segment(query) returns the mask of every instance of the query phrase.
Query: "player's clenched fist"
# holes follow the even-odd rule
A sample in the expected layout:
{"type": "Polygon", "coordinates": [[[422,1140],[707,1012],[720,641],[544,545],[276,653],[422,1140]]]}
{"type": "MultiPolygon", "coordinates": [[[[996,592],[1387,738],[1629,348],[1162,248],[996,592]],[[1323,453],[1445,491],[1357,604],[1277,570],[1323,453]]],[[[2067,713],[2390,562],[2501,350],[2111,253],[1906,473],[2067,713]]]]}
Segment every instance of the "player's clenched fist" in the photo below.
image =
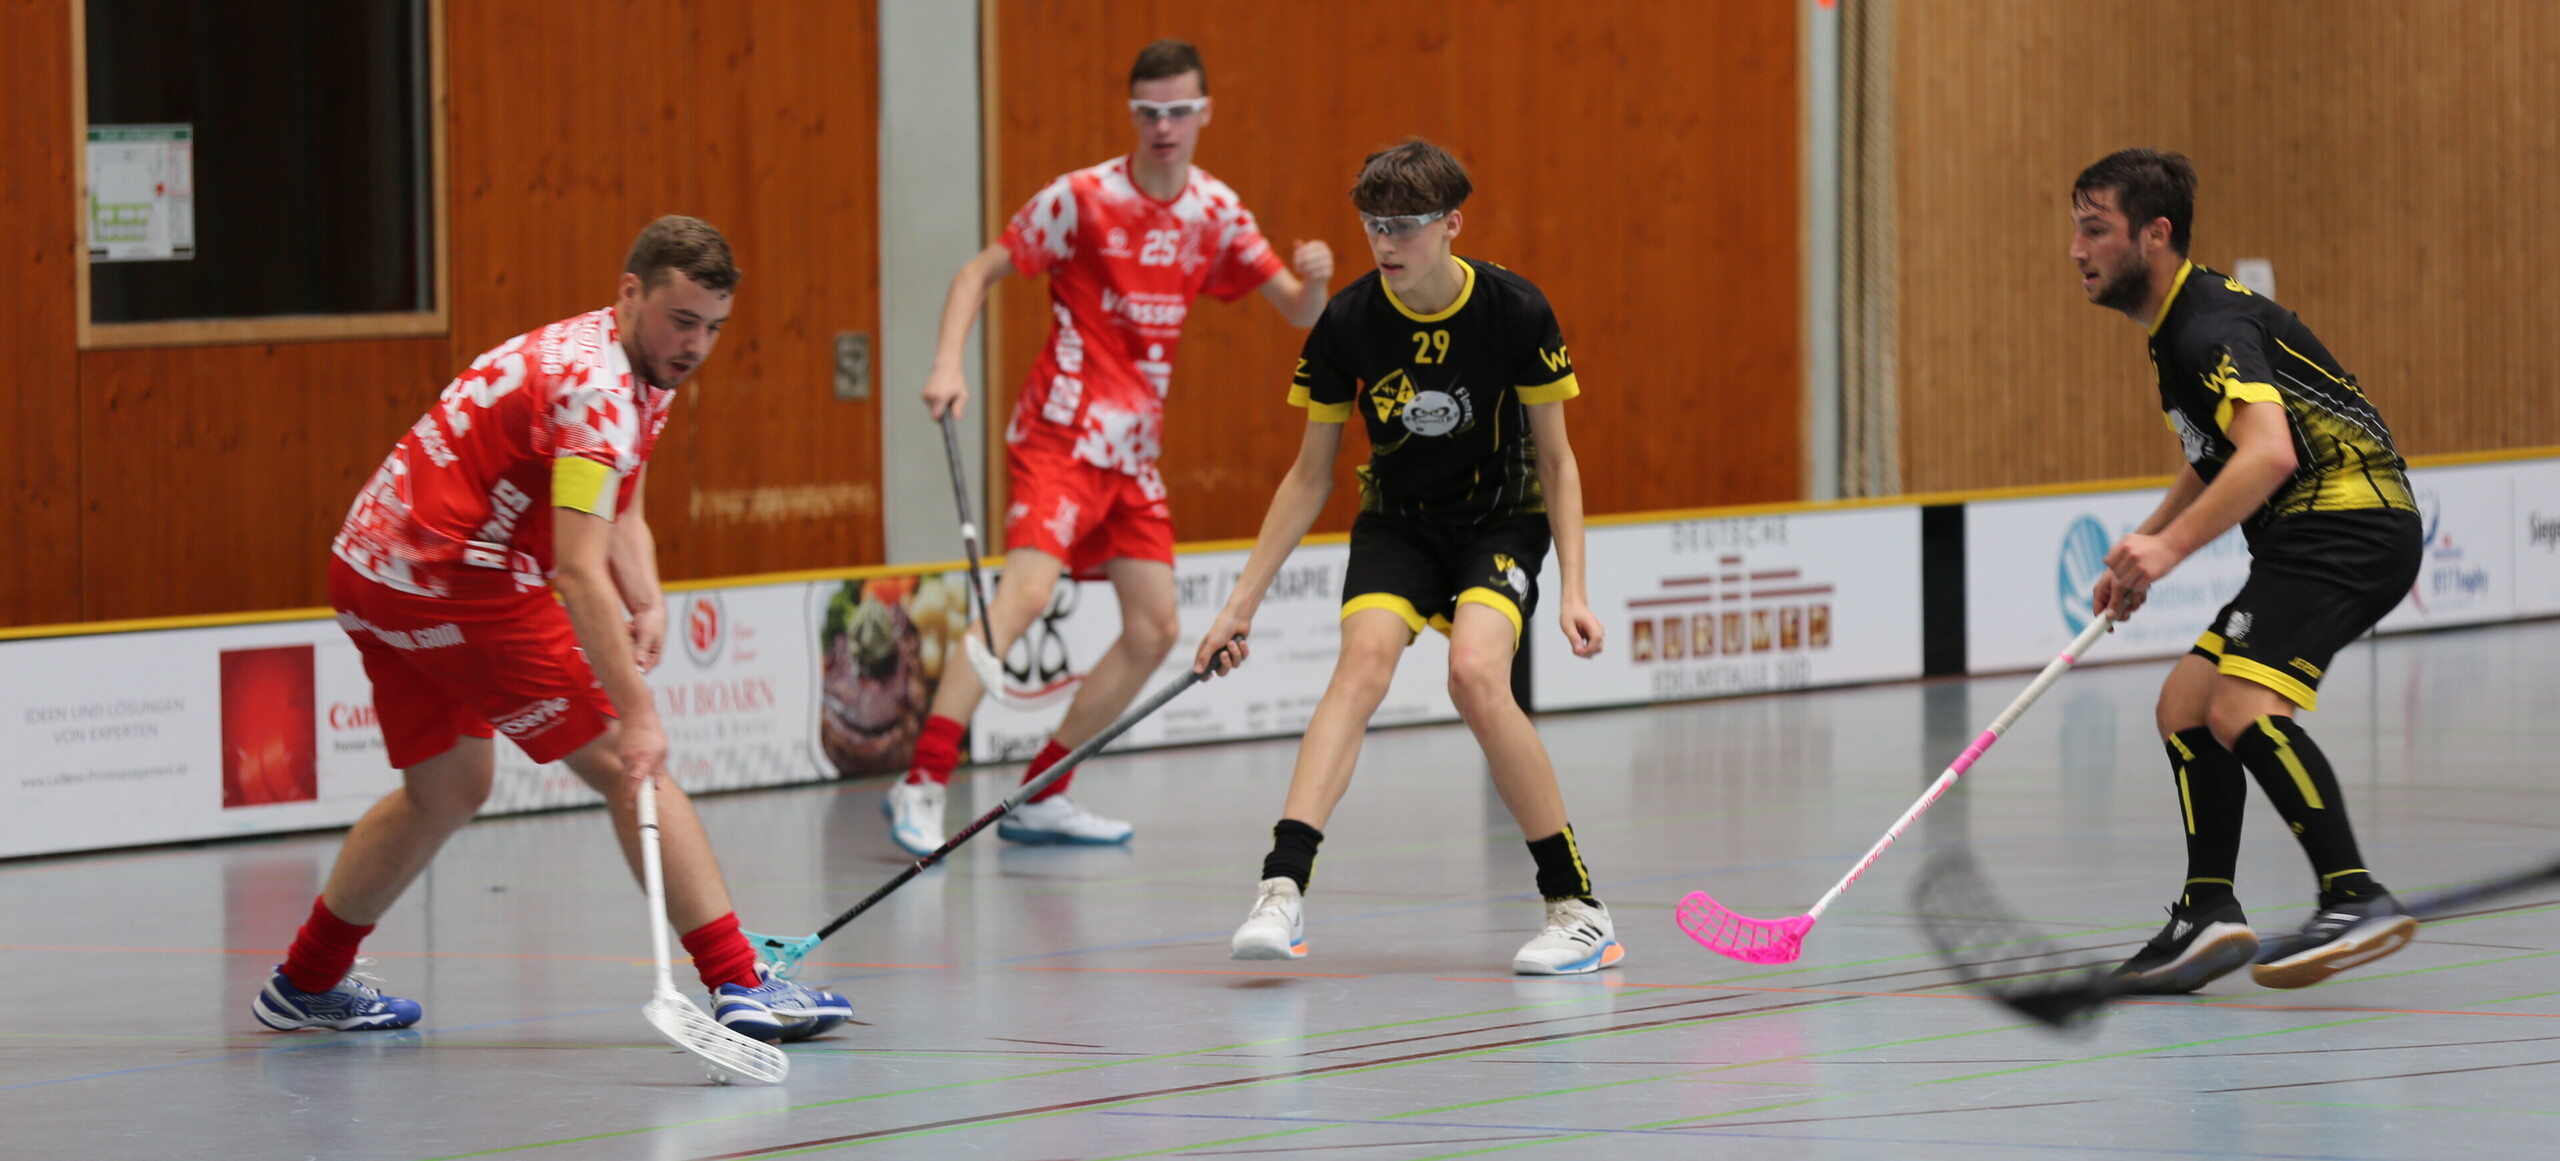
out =
{"type": "Polygon", "coordinates": [[[1292,270],[1303,282],[1320,284],[1329,282],[1334,272],[1334,259],[1328,244],[1321,240],[1293,242],[1292,270]]]}

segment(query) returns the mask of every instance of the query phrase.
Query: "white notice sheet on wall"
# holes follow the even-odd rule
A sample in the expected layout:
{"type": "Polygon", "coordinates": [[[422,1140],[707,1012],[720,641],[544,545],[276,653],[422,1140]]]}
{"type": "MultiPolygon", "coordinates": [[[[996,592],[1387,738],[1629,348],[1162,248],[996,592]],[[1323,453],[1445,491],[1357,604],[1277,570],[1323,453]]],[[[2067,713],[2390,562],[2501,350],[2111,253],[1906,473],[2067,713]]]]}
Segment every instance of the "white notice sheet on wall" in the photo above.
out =
{"type": "Polygon", "coordinates": [[[192,259],[195,249],[193,201],[192,125],[188,124],[89,125],[87,148],[89,256],[92,262],[192,259]]]}

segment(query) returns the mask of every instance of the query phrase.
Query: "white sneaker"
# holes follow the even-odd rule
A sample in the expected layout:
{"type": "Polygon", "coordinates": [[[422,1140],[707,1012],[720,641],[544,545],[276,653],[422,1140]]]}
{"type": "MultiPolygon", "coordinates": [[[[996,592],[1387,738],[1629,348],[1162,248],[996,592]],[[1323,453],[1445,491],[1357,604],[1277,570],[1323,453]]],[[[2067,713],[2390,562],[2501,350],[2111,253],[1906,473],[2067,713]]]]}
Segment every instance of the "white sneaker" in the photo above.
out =
{"type": "Polygon", "coordinates": [[[1128,842],[1133,832],[1132,824],[1099,816],[1079,808],[1063,794],[1042,801],[1027,803],[1003,816],[998,823],[998,837],[1011,842],[1036,845],[1060,844],[1110,845],[1128,842]]]}
{"type": "Polygon", "coordinates": [[[921,783],[900,782],[892,786],[882,801],[882,812],[890,820],[890,834],[895,843],[910,854],[924,856],[944,843],[943,819],[947,787],[929,780],[921,783]]]}
{"type": "Polygon", "coordinates": [[[1520,949],[1513,962],[1514,973],[1529,975],[1552,975],[1586,973],[1615,965],[1623,959],[1624,950],[1615,938],[1613,925],[1605,905],[1579,899],[1547,900],[1545,929],[1520,949]]]}
{"type": "Polygon", "coordinates": [[[1257,902],[1231,940],[1231,958],[1237,960],[1267,960],[1304,958],[1306,952],[1301,891],[1293,880],[1283,876],[1262,880],[1257,902]]]}

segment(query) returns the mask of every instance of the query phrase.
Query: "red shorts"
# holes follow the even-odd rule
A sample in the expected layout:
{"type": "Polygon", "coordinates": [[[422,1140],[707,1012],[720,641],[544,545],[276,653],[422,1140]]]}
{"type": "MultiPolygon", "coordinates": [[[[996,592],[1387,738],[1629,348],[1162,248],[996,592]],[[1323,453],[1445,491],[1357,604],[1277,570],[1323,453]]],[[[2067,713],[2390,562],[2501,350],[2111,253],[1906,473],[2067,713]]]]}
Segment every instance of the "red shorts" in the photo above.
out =
{"type": "Polygon", "coordinates": [[[450,601],[407,594],[370,581],[332,557],[328,591],[339,622],[360,649],[391,765],[404,770],[450,750],[459,736],[489,738],[501,730],[538,764],[559,760],[604,734],[616,713],[578,646],[567,613],[545,589],[492,600],[450,601]]]}
{"type": "Polygon", "coordinates": [[[1006,548],[1034,549],[1062,560],[1070,576],[1085,580],[1103,579],[1103,564],[1121,558],[1173,563],[1174,532],[1161,478],[1150,464],[1143,478],[1076,459],[1065,450],[1011,443],[1007,452],[1011,499],[1006,515],[1006,548]]]}

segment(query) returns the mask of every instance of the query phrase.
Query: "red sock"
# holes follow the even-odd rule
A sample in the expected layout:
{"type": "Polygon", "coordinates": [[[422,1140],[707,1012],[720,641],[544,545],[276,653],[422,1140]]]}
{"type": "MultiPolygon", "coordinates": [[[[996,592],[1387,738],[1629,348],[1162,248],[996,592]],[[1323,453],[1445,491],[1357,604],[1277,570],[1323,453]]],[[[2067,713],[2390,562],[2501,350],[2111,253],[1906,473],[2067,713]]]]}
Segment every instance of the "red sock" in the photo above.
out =
{"type": "Polygon", "coordinates": [[[353,966],[362,940],[376,929],[373,925],[351,925],[330,911],[323,899],[316,899],[308,919],[295,936],[280,971],[294,987],[309,993],[326,992],[342,981],[353,966]]]}
{"type": "Polygon", "coordinates": [[[706,987],[715,989],[723,984],[734,983],[751,988],[763,983],[755,969],[756,957],[752,947],[741,933],[739,921],[733,911],[681,936],[681,942],[694,961],[698,974],[706,987]]]}
{"type": "MultiPolygon", "coordinates": [[[[1026,784],[1037,778],[1067,755],[1068,749],[1062,746],[1054,739],[1049,740],[1035,757],[1026,771],[1022,781],[1026,784]]],[[[1031,798],[1029,802],[1040,802],[1064,793],[1073,779],[1075,772],[1071,769],[1063,774],[1053,783],[1031,798]]]]}
{"type": "Polygon", "coordinates": [[[936,784],[946,784],[960,760],[960,748],[965,726],[957,720],[939,715],[928,716],[916,744],[910,770],[905,780],[908,784],[920,784],[929,780],[936,784]]]}

